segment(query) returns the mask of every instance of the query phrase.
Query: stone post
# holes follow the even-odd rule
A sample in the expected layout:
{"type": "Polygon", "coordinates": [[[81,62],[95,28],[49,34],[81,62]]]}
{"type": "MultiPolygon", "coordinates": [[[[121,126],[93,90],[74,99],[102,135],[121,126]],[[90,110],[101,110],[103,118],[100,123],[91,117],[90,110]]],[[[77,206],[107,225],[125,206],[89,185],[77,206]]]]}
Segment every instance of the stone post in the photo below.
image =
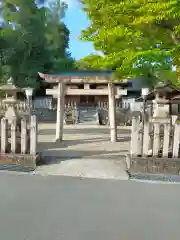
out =
{"type": "Polygon", "coordinates": [[[8,120],[6,118],[2,118],[1,121],[1,151],[2,153],[6,153],[6,151],[8,144],[8,120]]]}
{"type": "Polygon", "coordinates": [[[108,85],[109,95],[108,93],[109,101],[109,115],[110,131],[110,136],[111,142],[116,142],[117,140],[117,134],[116,121],[116,117],[115,100],[115,92],[114,85],[113,83],[109,83],[108,85]]]}
{"type": "Polygon", "coordinates": [[[177,122],[175,125],[174,133],[173,142],[173,156],[174,158],[178,158],[179,154],[179,147],[180,139],[179,141],[180,131],[180,124],[177,122]]]}
{"type": "Polygon", "coordinates": [[[32,101],[33,89],[31,88],[25,88],[25,90],[27,101],[28,106],[30,110],[31,113],[32,104],[32,101]]]}
{"type": "Polygon", "coordinates": [[[138,154],[138,135],[139,137],[138,132],[139,128],[138,130],[139,124],[138,119],[134,116],[133,115],[132,120],[131,132],[131,136],[130,151],[132,156],[137,156],[138,154]]]}
{"type": "Polygon", "coordinates": [[[30,154],[32,155],[36,155],[37,151],[37,124],[36,117],[34,114],[32,117],[31,115],[30,130],[30,154]]]}
{"type": "Polygon", "coordinates": [[[21,152],[22,154],[26,154],[27,148],[27,122],[25,118],[22,118],[21,121],[21,152]]]}
{"type": "Polygon", "coordinates": [[[56,129],[56,139],[54,140],[58,141],[62,141],[63,139],[63,130],[64,114],[64,83],[62,82],[61,81],[58,85],[58,89],[57,106],[57,112],[56,129]]]}
{"type": "Polygon", "coordinates": [[[76,119],[75,123],[78,124],[79,122],[79,110],[77,106],[77,105],[76,101],[74,105],[75,109],[75,115],[76,119]]]}
{"type": "Polygon", "coordinates": [[[16,148],[17,144],[16,139],[17,141],[16,136],[16,127],[17,121],[15,117],[13,120],[12,118],[11,127],[11,153],[16,153],[16,148]]]}

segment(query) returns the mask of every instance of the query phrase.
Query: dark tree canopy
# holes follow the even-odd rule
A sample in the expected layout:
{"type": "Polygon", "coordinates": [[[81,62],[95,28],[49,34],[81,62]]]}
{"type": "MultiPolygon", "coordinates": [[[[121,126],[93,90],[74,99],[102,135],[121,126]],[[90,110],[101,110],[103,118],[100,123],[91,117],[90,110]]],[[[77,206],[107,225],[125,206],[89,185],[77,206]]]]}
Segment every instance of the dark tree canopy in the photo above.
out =
{"type": "Polygon", "coordinates": [[[65,24],[62,21],[67,7],[64,3],[60,3],[60,0],[52,2],[52,5],[45,7],[45,1],[26,0],[2,0],[0,2],[2,22],[0,28],[0,76],[1,82],[5,81],[10,76],[12,76],[17,85],[22,87],[29,86],[36,88],[40,88],[42,81],[38,76],[38,72],[47,72],[62,71],[62,70],[74,67],[74,61],[71,57],[68,51],[69,35],[69,31],[65,24]]]}

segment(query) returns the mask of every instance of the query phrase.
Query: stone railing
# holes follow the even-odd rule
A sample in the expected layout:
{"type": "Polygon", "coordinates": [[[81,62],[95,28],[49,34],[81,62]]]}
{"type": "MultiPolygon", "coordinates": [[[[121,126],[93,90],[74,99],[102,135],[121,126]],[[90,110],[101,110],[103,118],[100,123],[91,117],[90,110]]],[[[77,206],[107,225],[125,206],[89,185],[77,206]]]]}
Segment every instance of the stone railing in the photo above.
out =
{"type": "MultiPolygon", "coordinates": [[[[120,101],[116,101],[116,124],[119,125],[125,125],[129,124],[131,117],[129,108],[124,108],[122,107],[122,103],[120,101]]],[[[98,114],[98,121],[100,125],[105,125],[109,124],[109,109],[108,102],[98,102],[98,106],[97,110],[98,114]]]]}
{"type": "MultiPolygon", "coordinates": [[[[21,101],[17,102],[14,106],[15,110],[21,115],[25,115],[30,113],[30,107],[27,103],[26,101],[21,101]]],[[[6,104],[1,101],[0,102],[0,113],[1,117],[4,116],[4,115],[8,108],[8,104],[6,104]]]]}
{"type": "Polygon", "coordinates": [[[143,124],[137,118],[133,117],[132,121],[131,144],[131,150],[130,154],[127,159],[128,159],[128,167],[130,170],[131,174],[164,174],[179,175],[180,173],[180,127],[180,123],[176,121],[173,125],[171,122],[158,122],[148,121],[143,124]]]}
{"type": "Polygon", "coordinates": [[[53,110],[51,109],[56,108],[56,103],[54,107],[53,104],[54,106],[53,102],[53,99],[49,97],[38,97],[40,98],[35,98],[32,102],[32,108],[34,109],[38,109],[36,110],[40,109],[44,109],[53,110]]]}
{"type": "Polygon", "coordinates": [[[77,106],[75,102],[70,102],[67,104],[65,104],[64,109],[64,123],[67,124],[73,124],[78,123],[79,119],[79,109],[78,111],[77,106]]]}
{"type": "Polygon", "coordinates": [[[4,118],[6,117],[1,118],[0,133],[1,131],[0,152],[0,169],[5,167],[11,169],[19,167],[24,169],[33,170],[36,168],[37,156],[37,125],[36,116],[31,116],[29,121],[24,117],[16,119],[16,118],[12,119],[11,122],[8,122],[9,119],[4,118]]]}

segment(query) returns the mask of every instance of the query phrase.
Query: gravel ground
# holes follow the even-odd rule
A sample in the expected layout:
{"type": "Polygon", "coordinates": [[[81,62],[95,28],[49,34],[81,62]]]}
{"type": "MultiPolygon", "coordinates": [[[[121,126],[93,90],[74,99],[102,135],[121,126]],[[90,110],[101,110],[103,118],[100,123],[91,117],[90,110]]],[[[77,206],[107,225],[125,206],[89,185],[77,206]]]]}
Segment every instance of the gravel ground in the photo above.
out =
{"type": "Polygon", "coordinates": [[[80,124],[78,125],[66,125],[64,131],[64,138],[62,143],[54,143],[55,129],[55,124],[40,124],[39,128],[38,145],[38,149],[42,154],[43,158],[45,159],[45,163],[37,168],[34,174],[47,175],[55,175],[72,176],[92,178],[115,179],[128,179],[128,176],[126,172],[126,167],[125,156],[129,150],[129,134],[130,132],[128,127],[122,127],[118,128],[118,143],[111,143],[109,140],[109,130],[107,126],[87,125],[80,124]]]}

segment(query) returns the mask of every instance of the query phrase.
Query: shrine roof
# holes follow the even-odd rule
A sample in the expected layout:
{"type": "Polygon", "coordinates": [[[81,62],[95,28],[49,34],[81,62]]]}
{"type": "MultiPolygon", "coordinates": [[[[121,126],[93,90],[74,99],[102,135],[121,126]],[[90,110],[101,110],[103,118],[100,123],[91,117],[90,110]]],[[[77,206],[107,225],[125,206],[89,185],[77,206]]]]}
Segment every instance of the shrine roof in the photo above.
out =
{"type": "MultiPolygon", "coordinates": [[[[161,97],[161,95],[166,96],[167,97],[165,98],[171,100],[179,98],[180,94],[180,89],[178,88],[177,88],[170,83],[166,83],[168,84],[161,84],[157,86],[146,96],[145,95],[145,100],[150,101],[151,101],[156,98],[155,97],[156,93],[159,93],[161,97]]],[[[136,101],[143,101],[143,97],[139,97],[141,98],[136,99],[136,101]]]]}
{"type": "MultiPolygon", "coordinates": [[[[95,70],[97,71],[91,70],[77,70],[73,71],[61,72],[57,74],[49,74],[39,73],[39,76],[44,79],[45,79],[46,82],[53,83],[61,81],[63,81],[66,83],[86,83],[84,82],[91,83],[108,83],[112,78],[113,72],[115,71],[109,70],[95,70]]],[[[125,80],[121,82],[115,82],[116,84],[125,86],[127,85],[127,81],[128,80],[125,80]]],[[[128,85],[132,85],[130,84],[128,84],[128,85]]]]}

